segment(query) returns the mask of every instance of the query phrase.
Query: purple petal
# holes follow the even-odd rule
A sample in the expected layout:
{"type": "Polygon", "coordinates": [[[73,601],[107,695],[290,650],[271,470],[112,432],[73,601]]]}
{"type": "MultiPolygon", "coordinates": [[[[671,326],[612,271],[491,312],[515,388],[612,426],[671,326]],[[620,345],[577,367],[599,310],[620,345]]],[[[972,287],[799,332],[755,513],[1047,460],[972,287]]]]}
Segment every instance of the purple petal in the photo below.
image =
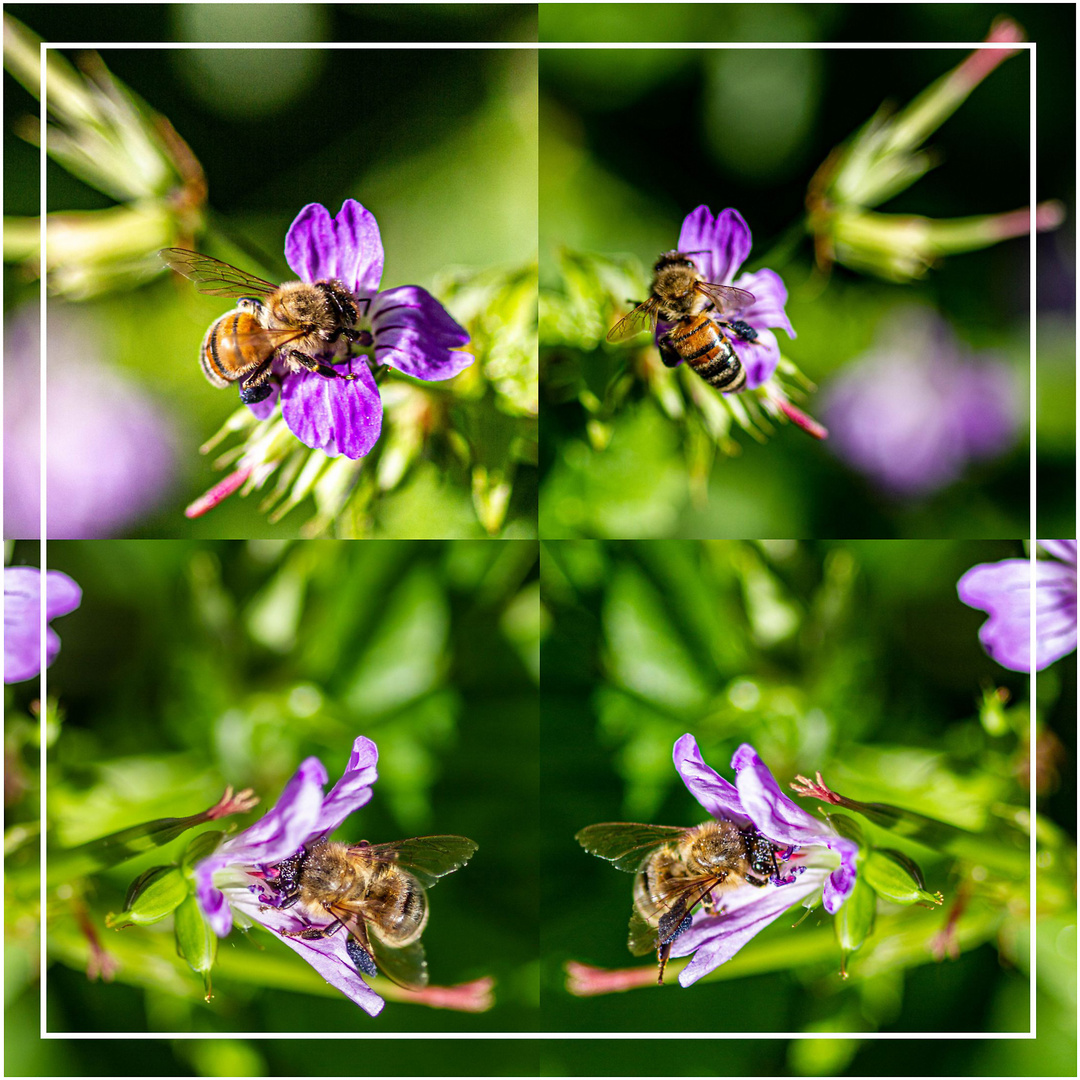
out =
{"type": "Polygon", "coordinates": [[[60,651],[61,643],[59,636],[51,627],[46,626],[45,637],[45,660],[46,666],[50,666],[53,662],[60,651]]]}
{"type": "Polygon", "coordinates": [[[823,906],[830,915],[836,913],[850,895],[855,885],[857,874],[856,860],[858,853],[858,845],[852,841],[839,838],[829,845],[831,849],[838,851],[841,857],[841,865],[830,873],[823,886],[823,906]]]}
{"type": "Polygon", "coordinates": [[[64,573],[57,571],[47,571],[46,576],[46,618],[50,621],[54,618],[67,614],[76,609],[81,604],[82,590],[74,580],[64,573]]]}
{"type": "Polygon", "coordinates": [[[331,379],[314,372],[304,371],[289,375],[284,382],[282,392],[282,414],[290,430],[307,446],[323,450],[331,458],[340,454],[351,459],[363,458],[372,449],[381,432],[382,405],[377,386],[365,361],[350,363],[350,370],[360,377],[355,380],[331,379]]]}
{"type": "Polygon", "coordinates": [[[200,907],[210,927],[218,937],[228,936],[233,924],[232,908],[222,891],[213,884],[213,877],[216,872],[230,865],[232,858],[228,853],[220,852],[198,863],[194,870],[196,897],[200,907]]]}
{"type": "Polygon", "coordinates": [[[753,389],[764,383],[775,371],[780,359],[780,351],[775,335],[768,329],[759,329],[756,341],[748,342],[741,339],[736,335],[731,335],[730,339],[740,360],[747,372],[747,389],[753,389]]]}
{"type": "Polygon", "coordinates": [[[1075,566],[1077,562],[1077,541],[1073,538],[1063,540],[1037,540],[1038,544],[1051,555],[1063,561],[1070,563],[1075,566]]]}
{"type": "Polygon", "coordinates": [[[6,567],[4,573],[4,683],[25,681],[34,677],[40,672],[40,569],[28,567],[6,567]]]}
{"type": "MultiPolygon", "coordinates": [[[[4,681],[9,684],[34,678],[40,671],[40,603],[41,571],[33,567],[9,567],[4,569],[4,614],[5,636],[4,681]]],[[[82,590],[69,576],[57,571],[48,571],[46,577],[46,618],[50,620],[75,610],[81,601],[82,590]]],[[[46,665],[51,664],[60,650],[60,638],[50,627],[46,627],[45,654],[46,665]]]]}
{"type": "Polygon", "coordinates": [[[731,819],[745,827],[750,821],[739,799],[739,794],[735,787],[704,763],[694,736],[688,733],[678,739],[674,746],[673,757],[675,766],[686,787],[707,812],[717,819],[731,819]]]}
{"type": "Polygon", "coordinates": [[[284,934],[294,934],[308,924],[292,909],[280,909],[262,904],[256,894],[246,890],[230,890],[232,903],[250,919],[261,924],[296,952],[330,984],[342,992],[372,1016],[377,1015],[384,1006],[383,999],[366,984],[348,956],[346,949],[347,936],[343,931],[321,939],[308,940],[284,934]]]}
{"type": "Polygon", "coordinates": [[[741,275],[733,284],[737,287],[753,294],[755,298],[754,303],[738,312],[738,317],[756,328],[766,327],[784,329],[790,338],[796,337],[785,310],[788,293],[780,276],[772,270],[762,269],[755,272],[741,275]]]}
{"type": "Polygon", "coordinates": [[[232,861],[239,862],[249,853],[251,863],[274,863],[288,857],[319,832],[318,826],[323,803],[323,786],[327,780],[326,769],[316,757],[309,757],[303,761],[294,775],[288,782],[274,807],[253,825],[225,843],[224,848],[233,856],[232,861]]]}
{"type": "Polygon", "coordinates": [[[320,204],[310,204],[302,209],[289,229],[285,245],[285,254],[290,267],[304,280],[309,282],[327,278],[337,278],[356,295],[368,295],[377,291],[383,268],[383,250],[378,226],[373,215],[353,199],[347,199],[335,219],[331,219],[328,211],[320,204]]]}
{"type": "Polygon", "coordinates": [[[371,797],[371,787],[378,778],[376,767],[378,752],[376,744],[368,738],[361,736],[355,740],[349,762],[341,778],[325,798],[318,818],[317,829],[320,834],[327,834],[335,829],[352,813],[367,803],[371,797]]]}
{"type": "Polygon", "coordinates": [[[804,811],[782,792],[772,774],[749,744],[742,744],[732,758],[732,766],[736,771],[736,785],[742,805],[758,830],[771,840],[786,844],[822,846],[836,835],[827,824],[804,811]]]}
{"type": "Polygon", "coordinates": [[[401,286],[379,294],[371,308],[372,327],[375,338],[375,358],[381,364],[388,364],[411,376],[427,381],[450,379],[475,361],[471,354],[455,350],[469,343],[469,335],[426,290],[415,286],[401,286]]]}
{"type": "Polygon", "coordinates": [[[1033,568],[1028,560],[1011,559],[976,565],[960,579],[957,587],[960,598],[965,604],[988,612],[990,617],[979,630],[979,638],[990,657],[1009,670],[1025,672],[1031,670],[1030,641],[1030,590],[1033,577],[1036,584],[1037,624],[1035,670],[1040,670],[1075,649],[1077,644],[1076,602],[1077,590],[1076,567],[1058,562],[1036,561],[1033,568]]]}
{"type": "Polygon", "coordinates": [[[729,960],[757,934],[786,911],[822,886],[823,869],[809,869],[795,882],[789,885],[759,889],[749,886],[724,894],[724,911],[719,915],[698,917],[691,928],[678,937],[673,944],[672,955],[683,956],[695,953],[693,960],[679,975],[680,985],[687,987],[729,960]]]}
{"type": "Polygon", "coordinates": [[[751,233],[743,217],[734,209],[725,209],[714,220],[708,207],[701,205],[685,219],[679,237],[678,250],[690,254],[704,279],[720,284],[730,284],[734,276],[751,251],[751,233]]]}
{"type": "Polygon", "coordinates": [[[320,939],[308,940],[298,937],[281,937],[282,941],[301,956],[307,962],[331,985],[342,992],[371,1016],[379,1015],[385,1002],[364,980],[349,958],[346,949],[347,938],[344,932],[320,939]]]}

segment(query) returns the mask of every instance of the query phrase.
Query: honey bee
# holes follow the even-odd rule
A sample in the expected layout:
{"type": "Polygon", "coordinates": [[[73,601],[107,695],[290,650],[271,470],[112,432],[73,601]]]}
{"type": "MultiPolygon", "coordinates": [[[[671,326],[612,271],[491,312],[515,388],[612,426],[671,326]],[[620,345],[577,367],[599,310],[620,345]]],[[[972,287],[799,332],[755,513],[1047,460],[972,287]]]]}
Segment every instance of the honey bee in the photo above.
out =
{"type": "Polygon", "coordinates": [[[650,296],[616,324],[607,334],[607,341],[616,342],[629,338],[646,329],[654,330],[659,320],[672,326],[657,340],[661,358],[666,366],[673,367],[684,360],[704,380],[723,393],[737,392],[746,385],[746,372],[731,341],[724,331],[728,330],[745,342],[754,343],[758,336],[757,331],[743,320],[732,317],[752,304],[756,298],[745,290],[704,281],[688,254],[677,251],[663,253],[655,265],[650,296]]]}
{"type": "Polygon", "coordinates": [[[590,853],[613,862],[617,868],[635,874],[633,893],[634,906],[630,921],[628,948],[637,957],[656,950],[658,965],[658,983],[662,985],[664,972],[675,939],[691,926],[693,910],[699,903],[708,914],[718,913],[717,895],[745,884],[760,887],[793,882],[795,875],[781,876],[777,860],[786,861],[792,851],[781,851],[752,827],[744,827],[722,818],[692,828],[626,823],[604,823],[586,827],[576,834],[577,841],[590,853]]]}
{"type": "Polygon", "coordinates": [[[297,281],[276,285],[214,258],[185,249],[169,247],[158,254],[169,267],[195,282],[199,292],[238,299],[236,308],[217,319],[209,328],[200,347],[200,365],[209,382],[219,387],[243,380],[239,398],[247,405],[262,401],[272,393],[271,364],[280,357],[291,371],[306,369],[329,378],[356,379],[357,375],[343,373],[317,358],[342,337],[349,343],[360,341],[370,345],[370,335],[353,328],[358,316],[354,297],[339,280],[328,279],[309,283],[297,281]]]}
{"type": "Polygon", "coordinates": [[[428,921],[427,890],[440,878],[464,866],[479,846],[463,836],[422,836],[387,844],[348,844],[320,838],[278,865],[278,876],[271,881],[281,896],[280,908],[297,907],[309,926],[286,935],[314,941],[344,931],[347,954],[358,970],[371,977],[380,971],[397,984],[410,989],[420,989],[428,983],[427,963],[420,937],[428,921]]]}

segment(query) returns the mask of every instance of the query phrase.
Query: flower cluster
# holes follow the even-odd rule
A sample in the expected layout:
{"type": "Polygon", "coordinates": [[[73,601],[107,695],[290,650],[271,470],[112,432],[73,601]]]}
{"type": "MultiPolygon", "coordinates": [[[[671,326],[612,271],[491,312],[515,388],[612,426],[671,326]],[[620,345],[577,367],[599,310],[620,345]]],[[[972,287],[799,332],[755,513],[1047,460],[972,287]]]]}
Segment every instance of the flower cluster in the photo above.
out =
{"type": "Polygon", "coordinates": [[[1077,540],[1038,540],[1039,544],[1053,559],[1037,559],[1034,564],[1025,559],[1011,559],[976,565],[958,581],[958,594],[965,604],[988,612],[990,617],[979,630],[979,638],[990,657],[1007,669],[1025,672],[1041,669],[1077,649],[1077,540]],[[1035,587],[1035,657],[1031,657],[1031,588],[1035,587]]]}
{"type": "Polygon", "coordinates": [[[822,410],[832,435],[831,446],[839,458],[866,476],[890,498],[910,500],[925,497],[961,478],[972,464],[998,456],[1014,445],[1021,426],[1022,404],[1017,378],[1006,363],[985,355],[965,355],[945,321],[915,308],[902,308],[886,321],[872,350],[848,365],[824,391],[822,410]]]}
{"type": "MultiPolygon", "coordinates": [[[[791,339],[796,336],[786,314],[787,290],[779,274],[767,268],[735,276],[750,254],[752,244],[751,231],[738,210],[727,208],[714,218],[707,206],[701,205],[685,218],[680,232],[677,250],[689,255],[704,280],[716,284],[735,287],[754,295],[754,304],[738,312],[738,319],[753,331],[752,335],[730,334],[730,340],[747,374],[746,389],[753,389],[762,385],[775,373],[780,360],[780,348],[772,329],[783,329],[791,339]]],[[[657,327],[657,337],[670,327],[657,327]]]]}
{"type": "Polygon", "coordinates": [[[911,186],[935,164],[936,158],[922,143],[959,108],[976,87],[1003,62],[1023,50],[1011,46],[1024,41],[1024,30],[1009,17],[1001,17],[993,23],[984,46],[936,81],[893,116],[884,106],[850,140],[827,156],[810,183],[806,199],[808,229],[813,235],[819,264],[826,268],[837,262],[863,273],[903,283],[925,275],[943,256],[987,247],[1004,239],[1027,234],[1033,223],[1038,232],[1057,228],[1064,219],[1064,207],[1056,200],[1038,205],[1033,215],[1029,209],[954,219],[935,219],[913,214],[887,214],[871,210],[911,186]]]}
{"type": "Polygon", "coordinates": [[[307,370],[288,371],[277,361],[278,386],[267,399],[248,406],[259,420],[270,417],[280,396],[282,416],[289,429],[303,444],[332,456],[342,455],[355,460],[369,454],[382,429],[382,401],[369,362],[355,357],[366,352],[376,366],[390,366],[423,382],[450,379],[473,363],[473,355],[459,350],[469,343],[469,335],[425,289],[411,285],[379,291],[385,258],[377,222],[369,210],[348,198],[335,218],[319,203],[304,207],[289,228],[285,243],[285,256],[292,270],[306,283],[335,278],[356,298],[358,318],[354,328],[360,336],[344,361],[332,351],[317,358],[328,363],[345,363],[353,379],[334,379],[307,370]]]}
{"type": "Polygon", "coordinates": [[[671,952],[676,957],[694,956],[678,977],[681,985],[687,987],[733,957],[748,941],[796,903],[811,906],[819,894],[825,911],[835,915],[855,887],[858,844],[841,836],[826,820],[815,818],[795,805],[780,789],[771,772],[748,743],[739,747],[731,762],[736,774],[734,786],[704,763],[693,734],[685,734],[675,744],[673,754],[676,769],[691,794],[713,818],[751,825],[778,848],[784,848],[796,872],[762,887],[744,885],[725,893],[722,909],[712,914],[701,911],[694,915],[692,925],[674,940],[671,952]]]}
{"type": "Polygon", "coordinates": [[[327,794],[322,790],[328,779],[326,769],[316,757],[307,758],[287,784],[276,805],[248,829],[223,841],[214,853],[196,865],[194,872],[197,901],[208,923],[219,938],[227,935],[235,922],[245,928],[257,922],[281,937],[282,941],[301,955],[318,973],[372,1016],[381,1012],[385,1001],[365,983],[347,951],[348,934],[342,933],[311,939],[296,936],[307,924],[295,910],[282,908],[280,894],[266,883],[276,875],[278,865],[315,839],[327,836],[351,814],[369,802],[377,775],[377,746],[362,735],[356,739],[344,775],[327,794]]]}

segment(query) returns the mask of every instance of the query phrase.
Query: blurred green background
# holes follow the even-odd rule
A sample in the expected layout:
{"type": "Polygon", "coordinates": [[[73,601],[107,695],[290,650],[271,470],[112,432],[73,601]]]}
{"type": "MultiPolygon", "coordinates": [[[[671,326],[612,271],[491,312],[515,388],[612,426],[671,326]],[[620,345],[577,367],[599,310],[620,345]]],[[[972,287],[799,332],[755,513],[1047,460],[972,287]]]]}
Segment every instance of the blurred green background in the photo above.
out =
{"type": "MultiPolygon", "coordinates": [[[[633,877],[582,851],[573,836],[585,824],[616,819],[691,826],[707,815],[683,787],[671,762],[672,745],[685,731],[695,734],[706,762],[730,780],[731,753],[744,741],[754,745],[781,783],[821,770],[828,786],[854,799],[892,803],[977,831],[1012,807],[1026,807],[1027,677],[996,666],[976,639],[984,615],[959,602],[955,582],[973,564],[1024,554],[1017,542],[565,541],[542,544],[542,599],[551,627],[543,648],[541,811],[544,822],[542,891],[543,1013],[545,1029],[602,1032],[810,1032],[1027,1031],[1029,998],[1026,974],[1027,881],[991,882],[959,921],[961,928],[979,905],[1000,921],[991,936],[956,960],[935,965],[924,947],[884,962],[890,916],[896,933],[923,918],[940,927],[961,883],[948,859],[918,847],[906,847],[926,872],[927,888],[945,892],[945,908],[929,912],[913,907],[879,912],[879,932],[849,962],[850,980],[839,979],[840,956],[830,919],[819,910],[793,931],[795,916],[779,918],[724,968],[722,981],[575,998],[564,987],[566,960],[617,969],[652,965],[625,948],[633,877]],[[983,691],[1007,687],[1013,703],[1000,715],[979,715],[983,691]]],[[[1048,838],[1037,930],[1039,1049],[1028,1043],[935,1042],[932,1056],[919,1043],[739,1041],[705,1046],[677,1067],[696,1075],[715,1072],[715,1054],[732,1055],[723,1071],[732,1075],[1056,1075],[1075,1055],[1075,959],[1069,927],[1075,925],[1075,766],[1076,657],[1070,655],[1037,677],[1041,802],[1048,838]]],[[[545,1047],[551,1071],[607,1071],[600,1053],[575,1067],[575,1055],[545,1047]]]]}
{"type": "MultiPolygon", "coordinates": [[[[535,542],[408,543],[115,541],[50,543],[50,567],[68,572],[83,588],[82,606],[56,625],[64,647],[50,669],[49,842],[64,848],[153,818],[193,814],[214,803],[226,785],[255,788],[263,804],[236,824],[243,828],[271,806],[303,757],[319,756],[335,783],[358,733],[374,738],[380,748],[379,777],[370,804],[341,827],[339,838],[379,841],[438,832],[466,834],[480,845],[471,864],[433,889],[431,921],[424,935],[434,985],[447,986],[491,975],[496,979],[494,1009],[473,1015],[392,1002],[373,1021],[263,932],[222,941],[209,1006],[203,1002],[201,981],[177,956],[166,924],[117,932],[104,929],[104,914],[122,909],[125,887],[146,866],[169,861],[190,839],[50,894],[47,1010],[50,1031],[333,1032],[443,1032],[528,1031],[537,1027],[537,687],[539,652],[537,555],[535,542]],[[73,915],[81,900],[103,944],[123,961],[113,983],[88,981],[85,970],[87,946],[73,915]]],[[[32,830],[8,861],[7,1074],[33,1075],[126,1072],[125,1051],[105,1058],[100,1043],[39,1043],[37,1036],[36,930],[37,876],[32,830]]],[[[8,829],[37,817],[35,725],[26,699],[34,684],[21,684],[9,693],[8,775],[25,780],[20,801],[8,806],[8,829]]],[[[355,1073],[355,1046],[333,1041],[303,1066],[287,1042],[246,1049],[254,1073],[355,1073]]],[[[163,1073],[221,1068],[231,1057],[201,1059],[196,1047],[181,1045],[161,1063],[163,1073]]],[[[364,1060],[373,1071],[393,1070],[393,1044],[368,1044],[364,1060]]]]}
{"type": "MultiPolygon", "coordinates": [[[[197,246],[262,276],[291,277],[282,250],[289,225],[304,205],[320,201],[335,215],[346,197],[356,198],[377,216],[386,255],[382,288],[411,283],[433,290],[478,337],[469,298],[447,298],[461,276],[520,273],[535,261],[537,226],[536,60],[530,49],[307,50],[105,50],[102,57],[113,74],[171,122],[201,162],[208,181],[214,238],[196,237],[197,246]],[[222,240],[227,234],[261,257],[259,261],[222,240]]],[[[116,367],[167,414],[176,465],[172,484],[156,509],[119,533],[124,536],[295,537],[306,519],[303,506],[275,525],[257,510],[260,496],[231,499],[197,522],[185,521],[181,509],[222,477],[197,450],[238,406],[236,392],[215,390],[200,373],[197,354],[206,327],[229,307],[163,275],[145,286],[57,312],[77,324],[95,363],[116,367]]],[[[46,40],[119,41],[518,41],[535,39],[535,7],[511,5],[172,5],[14,6],[7,10],[46,40]]],[[[470,469],[438,433],[399,486],[380,501],[372,528],[374,536],[485,536],[472,505],[470,469]]],[[[531,411],[483,393],[483,380],[429,385],[433,400],[454,410],[453,418],[481,460],[487,446],[508,441],[535,424],[535,357],[531,411]]],[[[33,216],[38,210],[38,150],[14,135],[13,125],[37,107],[28,93],[6,77],[5,128],[5,213],[33,216]]],[[[535,533],[535,462],[521,461],[502,536],[529,536],[535,533]]],[[[50,211],[106,208],[112,201],[49,162],[50,211]]],[[[5,310],[36,301],[36,287],[10,266],[5,271],[5,310]]]]}
{"type": "MultiPolygon", "coordinates": [[[[826,283],[813,273],[806,240],[783,266],[776,245],[803,214],[807,184],[818,165],[886,101],[903,106],[966,55],[963,49],[732,50],[699,48],[700,43],[734,41],[980,41],[997,14],[1010,14],[1038,45],[1038,199],[1072,199],[1075,187],[1075,10],[1070,6],[918,4],[737,4],[542,5],[541,42],[686,41],[689,48],[541,50],[541,288],[561,292],[559,249],[632,257],[646,268],[676,243],[682,218],[700,204],[741,211],[755,240],[748,267],[772,266],[784,275],[797,341],[778,334],[786,354],[824,391],[845,366],[869,348],[882,321],[900,305],[916,301],[944,317],[971,350],[998,352],[1015,371],[1023,414],[1027,413],[1029,257],[1026,238],[949,258],[915,286],[889,284],[836,267],[826,283]]],[[[1008,537],[1027,534],[1029,462],[1025,434],[1005,457],[974,467],[949,489],[912,504],[891,502],[801,431],[785,426],[764,446],[734,428],[742,455],[713,462],[705,500],[694,500],[686,425],[667,418],[642,383],[614,418],[610,446],[596,451],[587,436],[591,415],[575,396],[571,370],[597,395],[633,361],[634,348],[579,349],[542,346],[541,534],[546,537],[775,536],[1008,537]]],[[[941,163],[881,209],[948,218],[1016,209],[1029,202],[1029,60],[1022,54],[1001,65],[928,141],[941,163]]],[[[1039,237],[1038,475],[1040,535],[1073,535],[1075,528],[1075,319],[1074,226],[1069,219],[1059,231],[1039,237]]],[[[804,407],[813,414],[823,394],[810,394],[804,407]]]]}

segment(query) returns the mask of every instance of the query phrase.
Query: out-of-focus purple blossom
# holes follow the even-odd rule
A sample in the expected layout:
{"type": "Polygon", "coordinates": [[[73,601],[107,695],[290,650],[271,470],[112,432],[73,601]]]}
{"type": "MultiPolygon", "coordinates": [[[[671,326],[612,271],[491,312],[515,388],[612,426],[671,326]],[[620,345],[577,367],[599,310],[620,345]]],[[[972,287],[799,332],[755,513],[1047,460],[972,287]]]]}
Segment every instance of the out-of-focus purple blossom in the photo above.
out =
{"type": "MultiPolygon", "coordinates": [[[[728,336],[747,374],[746,389],[753,389],[765,382],[775,371],[780,359],[780,350],[773,328],[783,329],[792,339],[796,336],[786,315],[787,290],[780,276],[772,270],[764,269],[734,277],[751,251],[751,234],[748,226],[737,210],[727,208],[714,218],[707,206],[702,205],[686,217],[680,232],[677,250],[689,256],[705,281],[737,287],[754,295],[755,299],[751,306],[736,313],[737,318],[757,332],[756,340],[748,341],[734,333],[728,336]]],[[[657,336],[670,328],[662,324],[657,329],[657,336]]]]}
{"type": "Polygon", "coordinates": [[[469,341],[469,335],[425,289],[406,285],[379,292],[384,253],[375,216],[353,199],[347,199],[335,219],[321,203],[305,206],[291,225],[285,244],[286,261],[301,280],[337,279],[356,297],[358,318],[354,327],[362,336],[345,358],[334,349],[320,357],[324,362],[343,364],[356,380],[334,379],[309,371],[289,372],[279,360],[274,365],[280,388],[264,400],[249,406],[259,419],[269,418],[280,395],[283,416],[289,428],[302,443],[330,455],[355,459],[367,456],[381,434],[382,402],[367,360],[354,354],[366,351],[378,365],[389,365],[415,378],[427,381],[448,380],[473,363],[473,355],[460,351],[469,341]]]}
{"type": "Polygon", "coordinates": [[[831,447],[846,464],[867,476],[882,492],[897,499],[920,499],[958,480],[972,462],[995,458],[1015,444],[1023,415],[1020,387],[1012,369],[1003,362],[981,356],[964,354],[946,324],[925,312],[909,310],[889,319],[875,347],[842,371],[823,394],[823,414],[832,436],[831,447]]]}
{"type": "Polygon", "coordinates": [[[704,763],[694,737],[688,733],[674,743],[674,765],[690,792],[713,817],[735,821],[744,827],[751,825],[779,849],[787,849],[787,861],[797,870],[784,881],[774,881],[761,887],[746,884],[724,893],[722,909],[715,914],[697,911],[689,928],[673,940],[672,956],[694,956],[679,976],[680,985],[688,986],[733,957],[749,940],[800,900],[808,904],[820,892],[825,910],[833,915],[848,898],[855,884],[858,847],[854,841],[842,837],[824,820],[815,818],[795,805],[780,789],[770,771],[747,743],[739,747],[732,760],[737,782],[732,785],[704,763]]]}
{"type": "Polygon", "coordinates": [[[305,760],[285,788],[276,805],[249,829],[224,840],[214,854],[197,864],[194,870],[197,900],[208,922],[220,938],[228,934],[234,922],[247,927],[257,922],[281,936],[283,942],[301,955],[320,975],[374,1017],[385,1003],[365,982],[347,953],[348,934],[341,933],[310,940],[287,934],[296,934],[308,925],[295,908],[280,908],[281,896],[266,884],[278,865],[312,841],[328,835],[371,798],[371,787],[377,779],[377,746],[363,735],[356,739],[344,775],[327,795],[322,790],[329,777],[322,763],[314,756],[305,760]]]}
{"type": "Polygon", "coordinates": [[[989,656],[1004,667],[1016,671],[1041,670],[1077,648],[1077,540],[1039,540],[1038,544],[1054,559],[1037,559],[1034,566],[1027,559],[1011,559],[976,565],[958,581],[958,594],[965,604],[988,612],[990,617],[979,630],[979,638],[989,656]],[[1031,583],[1035,584],[1036,628],[1034,665],[1031,656],[1031,583]]]}
{"type": "MultiPolygon", "coordinates": [[[[5,567],[4,572],[4,683],[13,683],[32,679],[39,673],[41,660],[40,620],[41,588],[41,570],[33,567],[5,567]]],[[[46,575],[45,615],[47,621],[69,613],[80,605],[82,593],[80,587],[67,575],[58,571],[48,571],[46,575]]],[[[51,627],[47,625],[45,647],[46,665],[51,664],[60,650],[60,638],[51,627]]]]}
{"type": "MultiPolygon", "coordinates": [[[[176,441],[170,417],[103,357],[97,329],[85,314],[58,303],[49,305],[48,393],[47,410],[48,436],[47,482],[49,538],[101,538],[116,535],[151,511],[168,491],[174,472],[176,441]]],[[[40,529],[39,318],[37,306],[23,308],[8,323],[5,339],[4,434],[4,514],[6,538],[38,538],[40,529]]]]}

